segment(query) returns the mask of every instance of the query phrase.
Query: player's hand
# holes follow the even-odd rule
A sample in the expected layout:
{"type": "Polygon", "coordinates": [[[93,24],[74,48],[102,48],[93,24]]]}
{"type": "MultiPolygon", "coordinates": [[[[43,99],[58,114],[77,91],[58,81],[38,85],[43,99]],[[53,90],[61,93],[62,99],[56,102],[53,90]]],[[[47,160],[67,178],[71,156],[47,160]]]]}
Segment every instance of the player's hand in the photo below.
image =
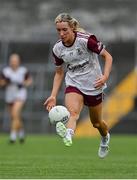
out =
{"type": "Polygon", "coordinates": [[[45,108],[49,111],[56,105],[56,98],[54,96],[50,96],[44,103],[45,108]]]}
{"type": "Polygon", "coordinates": [[[102,76],[96,79],[94,85],[95,89],[96,87],[97,89],[102,87],[106,82],[107,81],[107,77],[104,75],[102,75],[102,76]]]}

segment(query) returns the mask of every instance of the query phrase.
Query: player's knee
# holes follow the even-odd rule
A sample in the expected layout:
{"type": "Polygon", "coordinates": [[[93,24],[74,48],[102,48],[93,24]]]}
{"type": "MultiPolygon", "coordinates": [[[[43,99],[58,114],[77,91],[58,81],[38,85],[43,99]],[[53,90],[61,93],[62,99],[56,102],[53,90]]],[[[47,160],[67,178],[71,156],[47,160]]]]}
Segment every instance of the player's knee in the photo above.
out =
{"type": "Polygon", "coordinates": [[[79,120],[79,113],[76,111],[70,111],[70,116],[77,120],[78,118],[79,120]]]}
{"type": "Polygon", "coordinates": [[[12,118],[15,119],[19,118],[20,116],[20,114],[16,112],[13,112],[12,114],[12,118]]]}

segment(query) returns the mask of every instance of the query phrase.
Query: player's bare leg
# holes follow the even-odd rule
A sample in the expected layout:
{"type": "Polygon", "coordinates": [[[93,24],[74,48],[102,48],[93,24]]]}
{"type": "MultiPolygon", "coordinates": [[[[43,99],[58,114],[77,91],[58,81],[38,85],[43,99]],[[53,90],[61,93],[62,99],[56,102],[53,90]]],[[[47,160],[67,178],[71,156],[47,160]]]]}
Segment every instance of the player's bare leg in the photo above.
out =
{"type": "Polygon", "coordinates": [[[89,109],[90,119],[93,125],[93,127],[97,128],[99,131],[101,135],[101,141],[98,153],[99,157],[103,158],[108,154],[109,148],[110,135],[108,131],[108,127],[105,121],[103,120],[102,119],[102,103],[101,103],[98,105],[93,107],[89,107],[89,109]]]}
{"type": "Polygon", "coordinates": [[[11,125],[10,140],[11,142],[15,142],[18,134],[20,142],[23,142],[24,140],[24,130],[22,121],[21,117],[21,113],[24,103],[25,102],[20,101],[16,101],[10,108],[11,121],[11,125]]]}
{"type": "Polygon", "coordinates": [[[61,132],[63,132],[62,135],[64,134],[63,140],[66,146],[71,146],[72,144],[72,137],[74,134],[74,132],[76,128],[76,124],[79,117],[79,115],[83,107],[83,98],[80,94],[74,93],[67,93],[65,97],[65,104],[67,108],[70,113],[70,117],[68,123],[67,121],[66,127],[61,123],[57,123],[56,128],[57,129],[61,132]]]}
{"type": "Polygon", "coordinates": [[[81,111],[83,107],[83,99],[82,95],[81,95],[77,93],[67,93],[65,97],[65,104],[67,108],[70,113],[70,116],[69,121],[68,121],[66,126],[68,127],[66,128],[70,128],[74,130],[75,132],[77,120],[79,119],[79,116],[81,111]]]}

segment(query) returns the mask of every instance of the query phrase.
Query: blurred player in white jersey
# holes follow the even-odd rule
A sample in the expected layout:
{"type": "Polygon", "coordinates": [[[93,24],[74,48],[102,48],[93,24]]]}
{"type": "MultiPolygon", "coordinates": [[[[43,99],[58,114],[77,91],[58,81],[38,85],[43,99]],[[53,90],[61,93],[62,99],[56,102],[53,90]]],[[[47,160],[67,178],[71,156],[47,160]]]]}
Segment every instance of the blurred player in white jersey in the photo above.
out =
{"type": "Polygon", "coordinates": [[[101,158],[105,157],[108,153],[110,136],[106,122],[102,118],[102,109],[103,91],[106,86],[106,81],[108,80],[111,69],[112,63],[112,57],[105,48],[103,44],[99,41],[97,39],[95,35],[86,32],[80,28],[79,22],[68,14],[62,13],[57,16],[55,20],[56,28],[59,35],[60,40],[54,45],[53,50],[53,55],[55,60],[56,70],[53,83],[53,88],[50,97],[46,100],[44,104],[49,112],[53,106],[57,105],[56,104],[56,100],[61,84],[63,80],[64,74],[63,64],[67,64],[66,65],[67,70],[65,78],[66,87],[65,94],[65,104],[68,109],[70,113],[70,117],[68,122],[65,127],[61,122],[56,124],[56,130],[58,134],[62,137],[64,142],[66,146],[72,146],[72,137],[74,134],[76,128],[76,124],[83,106],[84,105],[88,106],[90,118],[92,123],[94,127],[98,129],[101,135],[101,142],[99,148],[98,154],[101,158]],[[100,55],[104,61],[104,68],[102,74],[98,59],[98,55],[100,55]]]}
{"type": "Polygon", "coordinates": [[[20,143],[24,142],[24,130],[23,123],[21,115],[22,113],[22,109],[27,98],[27,87],[31,85],[32,83],[32,77],[31,77],[29,72],[26,67],[20,65],[21,61],[21,60],[18,54],[12,54],[9,58],[9,65],[3,68],[3,69],[0,76],[0,86],[6,87],[5,88],[5,99],[10,115],[11,120],[10,141],[12,143],[14,143],[18,136],[20,143]]]}

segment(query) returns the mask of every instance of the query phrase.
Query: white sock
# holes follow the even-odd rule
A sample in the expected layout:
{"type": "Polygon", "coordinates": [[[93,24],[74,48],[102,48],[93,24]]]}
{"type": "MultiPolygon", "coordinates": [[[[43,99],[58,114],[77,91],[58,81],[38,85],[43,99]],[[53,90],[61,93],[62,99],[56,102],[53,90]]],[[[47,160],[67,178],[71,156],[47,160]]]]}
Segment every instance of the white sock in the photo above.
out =
{"type": "Polygon", "coordinates": [[[14,141],[16,140],[17,136],[17,132],[15,131],[11,131],[10,135],[10,139],[14,141]]]}
{"type": "Polygon", "coordinates": [[[72,137],[74,134],[74,130],[70,128],[67,128],[66,135],[67,138],[72,138],[72,137]]]}
{"type": "Polygon", "coordinates": [[[18,137],[21,139],[24,138],[25,135],[24,130],[25,129],[20,129],[18,133],[18,137]]]}
{"type": "Polygon", "coordinates": [[[108,134],[109,134],[108,132],[106,136],[101,136],[104,138],[108,138],[108,134]]]}

